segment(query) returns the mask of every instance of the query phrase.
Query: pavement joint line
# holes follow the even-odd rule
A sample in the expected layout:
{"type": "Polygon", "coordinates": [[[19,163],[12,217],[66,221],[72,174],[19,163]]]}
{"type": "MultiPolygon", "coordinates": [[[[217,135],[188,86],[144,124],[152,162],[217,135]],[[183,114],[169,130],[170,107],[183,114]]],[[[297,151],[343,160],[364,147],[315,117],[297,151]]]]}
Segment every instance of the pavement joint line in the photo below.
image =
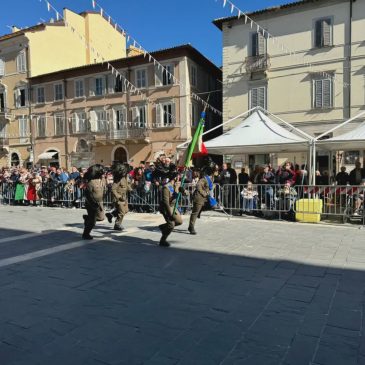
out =
{"type": "MultiPolygon", "coordinates": [[[[113,236],[123,236],[140,231],[140,228],[134,228],[128,229],[123,232],[117,233],[113,233],[112,237],[108,236],[99,236],[95,237],[96,241],[88,241],[82,240],[56,246],[46,249],[31,252],[24,254],[11,257],[0,260],[0,268],[6,267],[15,264],[32,260],[38,258],[61,252],[68,250],[85,246],[95,242],[106,241],[114,238],[113,236]]],[[[7,242],[38,236],[43,232],[35,232],[5,239],[0,240],[0,242],[7,242]]],[[[63,231],[61,230],[69,231],[68,227],[65,229],[58,228],[54,231],[63,231]]],[[[155,224],[151,225],[148,226],[155,226],[155,224]]]]}
{"type": "MultiPolygon", "coordinates": [[[[45,233],[47,232],[45,231],[37,231],[35,232],[25,233],[25,234],[9,237],[5,237],[0,239],[0,243],[5,243],[19,240],[36,237],[45,233]]],[[[53,230],[54,231],[71,231],[73,230],[69,227],[61,227],[53,230]]]]}
{"type": "MultiPolygon", "coordinates": [[[[28,253],[20,255],[7,258],[0,260],[0,268],[6,267],[15,264],[32,260],[38,258],[61,252],[76,248],[82,247],[90,244],[95,242],[95,241],[89,241],[82,240],[74,242],[60,245],[46,249],[35,251],[28,253]]],[[[98,239],[97,238],[96,242],[105,240],[107,239],[103,237],[104,238],[98,239]]]]}

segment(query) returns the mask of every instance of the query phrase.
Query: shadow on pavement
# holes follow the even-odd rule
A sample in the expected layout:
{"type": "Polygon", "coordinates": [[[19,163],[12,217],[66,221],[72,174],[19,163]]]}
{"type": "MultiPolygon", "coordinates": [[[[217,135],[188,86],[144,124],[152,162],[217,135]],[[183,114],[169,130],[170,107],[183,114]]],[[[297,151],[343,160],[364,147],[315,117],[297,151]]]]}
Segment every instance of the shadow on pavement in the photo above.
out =
{"type": "MultiPolygon", "coordinates": [[[[222,253],[185,249],[182,244],[166,249],[157,248],[155,240],[129,236],[117,236],[107,241],[96,241],[85,246],[2,268],[0,272],[0,363],[8,365],[64,364],[73,365],[92,364],[286,364],[342,364],[365,364],[364,317],[365,299],[365,273],[363,268],[349,270],[325,265],[310,265],[291,260],[226,254],[222,253]]],[[[42,236],[45,246],[54,239],[75,239],[75,233],[54,231],[42,236]]],[[[365,263],[365,249],[358,248],[357,258],[365,263]]],[[[33,241],[25,239],[15,245],[24,248],[33,241]]],[[[28,233],[20,230],[8,230],[9,236],[28,233]]],[[[10,246],[0,243],[1,250],[5,252],[10,246]]],[[[244,237],[238,237],[238,242],[243,245],[244,237]]],[[[257,245],[263,244],[258,235],[257,245]]]]}

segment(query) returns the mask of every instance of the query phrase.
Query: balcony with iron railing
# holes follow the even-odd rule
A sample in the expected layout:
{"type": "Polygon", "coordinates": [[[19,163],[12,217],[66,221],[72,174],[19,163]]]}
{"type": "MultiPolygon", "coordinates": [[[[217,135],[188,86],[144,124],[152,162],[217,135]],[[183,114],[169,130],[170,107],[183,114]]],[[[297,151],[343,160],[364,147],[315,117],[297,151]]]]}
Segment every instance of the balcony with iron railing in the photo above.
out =
{"type": "Polygon", "coordinates": [[[4,136],[1,136],[0,134],[0,148],[8,147],[9,145],[9,138],[4,136]]]}
{"type": "Polygon", "coordinates": [[[0,119],[7,119],[9,120],[13,118],[13,114],[12,116],[11,111],[9,108],[0,107],[0,119]]]}
{"type": "Polygon", "coordinates": [[[149,133],[147,129],[143,128],[130,128],[128,129],[113,129],[109,131],[108,135],[108,139],[113,140],[125,140],[127,139],[142,140],[148,137],[149,133]]]}
{"type": "Polygon", "coordinates": [[[263,55],[252,56],[246,57],[245,63],[246,73],[263,72],[269,70],[271,65],[270,62],[270,56],[267,54],[261,54],[263,55]]]}

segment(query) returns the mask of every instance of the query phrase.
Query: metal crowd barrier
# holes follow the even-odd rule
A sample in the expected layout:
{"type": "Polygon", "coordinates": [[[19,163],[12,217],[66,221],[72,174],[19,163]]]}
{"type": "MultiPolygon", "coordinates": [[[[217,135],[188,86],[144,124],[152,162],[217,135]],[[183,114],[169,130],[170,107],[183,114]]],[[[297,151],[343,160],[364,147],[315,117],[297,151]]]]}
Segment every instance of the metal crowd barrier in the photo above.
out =
{"type": "MultiPolygon", "coordinates": [[[[228,214],[250,214],[262,217],[294,220],[300,216],[315,218],[319,216],[323,219],[334,217],[339,218],[345,223],[365,222],[365,213],[364,204],[365,186],[348,186],[326,185],[321,186],[300,185],[291,187],[273,184],[253,184],[251,190],[245,185],[220,185],[214,184],[213,194],[215,198],[228,214]],[[359,210],[355,208],[361,203],[359,210]]],[[[49,182],[42,183],[37,193],[37,203],[41,206],[51,206],[71,208],[73,207],[80,208],[84,207],[84,191],[83,186],[49,182]]],[[[155,212],[159,211],[160,188],[152,183],[147,189],[145,185],[139,186],[130,193],[128,200],[131,211],[140,212],[155,212]]],[[[16,184],[9,182],[0,182],[0,204],[15,204],[20,202],[15,202],[16,184]]],[[[188,213],[192,207],[193,193],[196,185],[188,184],[184,186],[187,194],[181,197],[179,207],[182,214],[188,213]]],[[[106,186],[103,202],[106,209],[112,208],[113,204],[111,185],[106,186]]]]}
{"type": "Polygon", "coordinates": [[[308,185],[298,185],[292,187],[274,184],[253,184],[251,189],[244,185],[224,185],[222,188],[222,197],[221,202],[226,211],[231,214],[252,214],[266,217],[267,218],[289,218],[290,220],[299,219],[314,221],[319,218],[324,219],[333,217],[342,219],[344,223],[348,222],[352,223],[357,222],[365,223],[365,211],[364,206],[365,186],[356,186],[318,185],[314,186],[308,185]],[[360,209],[355,209],[358,203],[360,209]]]}

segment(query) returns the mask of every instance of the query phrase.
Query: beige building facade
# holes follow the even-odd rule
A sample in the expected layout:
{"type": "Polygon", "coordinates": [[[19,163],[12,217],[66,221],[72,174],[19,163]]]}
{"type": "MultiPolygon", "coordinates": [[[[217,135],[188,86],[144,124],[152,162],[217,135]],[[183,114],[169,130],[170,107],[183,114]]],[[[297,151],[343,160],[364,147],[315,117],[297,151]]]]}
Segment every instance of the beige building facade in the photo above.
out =
{"type": "MultiPolygon", "coordinates": [[[[81,167],[97,163],[111,165],[113,161],[129,162],[136,166],[141,161],[153,160],[162,151],[171,156],[176,156],[176,146],[190,138],[199,119],[203,105],[191,97],[191,92],[202,93],[202,99],[206,99],[209,91],[215,91],[209,101],[216,109],[221,109],[221,93],[216,93],[221,86],[221,70],[190,45],[184,45],[151,53],[180,83],[175,83],[171,77],[142,54],[111,61],[110,64],[132,84],[139,89],[140,94],[132,91],[126,85],[124,78],[118,77],[108,69],[108,63],[101,63],[38,76],[30,79],[32,96],[31,110],[32,120],[31,124],[36,165],[46,165],[53,164],[68,168],[72,166],[81,167]]],[[[208,111],[206,129],[221,123],[221,116],[208,111]]]]}
{"type": "Polygon", "coordinates": [[[0,37],[0,166],[21,165],[25,166],[30,165],[34,162],[34,154],[32,149],[31,118],[31,110],[29,78],[34,76],[67,68],[96,63],[102,60],[101,53],[106,60],[126,56],[126,38],[98,13],[88,12],[77,14],[64,8],[63,20],[49,22],[24,29],[13,28],[13,32],[0,37]],[[93,44],[94,52],[88,47],[84,44],[93,44]]]}
{"type": "MultiPolygon", "coordinates": [[[[218,19],[213,23],[223,31],[223,120],[225,121],[256,106],[261,106],[281,118],[315,137],[327,131],[332,127],[358,114],[365,109],[365,1],[328,0],[304,0],[290,4],[262,10],[248,15],[263,28],[259,31],[243,16],[218,19]],[[275,36],[274,42],[269,35],[275,36]],[[288,55],[287,49],[293,53],[288,55]]],[[[227,156],[229,160],[251,166],[270,161],[276,166],[288,158],[299,165],[308,161],[306,153],[291,154],[285,153],[271,154],[264,155],[227,156]]],[[[365,158],[364,151],[337,152],[335,166],[347,165],[351,168],[356,158],[365,158]]],[[[329,155],[323,150],[318,157],[318,168],[323,170],[329,167],[329,155]]],[[[363,121],[363,117],[346,128],[337,130],[333,135],[341,134],[363,121]]]]}

